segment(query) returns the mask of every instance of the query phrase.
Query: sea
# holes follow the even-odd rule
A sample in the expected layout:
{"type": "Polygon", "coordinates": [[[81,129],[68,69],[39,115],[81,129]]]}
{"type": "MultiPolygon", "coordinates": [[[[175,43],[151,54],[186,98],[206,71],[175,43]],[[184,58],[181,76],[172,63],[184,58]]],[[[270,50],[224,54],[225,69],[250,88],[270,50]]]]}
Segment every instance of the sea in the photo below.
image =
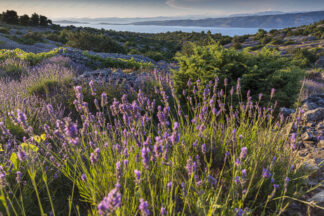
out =
{"type": "MultiPolygon", "coordinates": [[[[254,34],[258,31],[259,28],[251,28],[217,27],[208,27],[186,26],[165,26],[143,25],[133,25],[125,24],[121,25],[115,24],[95,24],[91,23],[85,24],[79,24],[72,24],[77,27],[88,27],[100,29],[120,31],[125,31],[143,33],[162,33],[179,31],[186,32],[202,32],[202,31],[206,32],[211,31],[212,34],[221,33],[222,35],[233,36],[237,35],[254,34]]],[[[63,26],[67,26],[71,24],[61,23],[57,22],[56,24],[63,26]]],[[[272,30],[264,28],[268,31],[272,30]]]]}

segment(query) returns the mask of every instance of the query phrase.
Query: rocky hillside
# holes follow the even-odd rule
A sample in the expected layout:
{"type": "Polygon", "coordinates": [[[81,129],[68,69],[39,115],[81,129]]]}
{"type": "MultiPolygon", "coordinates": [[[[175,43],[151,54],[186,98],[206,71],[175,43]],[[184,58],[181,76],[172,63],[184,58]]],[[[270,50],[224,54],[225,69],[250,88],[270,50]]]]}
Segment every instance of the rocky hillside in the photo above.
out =
{"type": "Polygon", "coordinates": [[[196,20],[176,20],[156,21],[136,22],[131,24],[140,25],[149,25],[172,26],[190,26],[213,27],[232,27],[269,28],[281,28],[294,27],[302,25],[307,25],[324,19],[324,11],[317,11],[313,12],[298,13],[280,14],[275,15],[253,16],[232,17],[224,18],[212,18],[196,20]]]}

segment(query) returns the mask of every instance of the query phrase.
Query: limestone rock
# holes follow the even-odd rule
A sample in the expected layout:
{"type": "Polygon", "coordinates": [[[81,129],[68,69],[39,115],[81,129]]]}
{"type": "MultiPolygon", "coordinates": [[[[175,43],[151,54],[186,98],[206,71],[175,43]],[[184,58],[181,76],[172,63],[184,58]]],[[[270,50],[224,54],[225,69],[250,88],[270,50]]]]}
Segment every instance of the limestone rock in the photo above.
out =
{"type": "Polygon", "coordinates": [[[304,113],[304,117],[307,122],[316,122],[320,121],[324,119],[324,108],[315,108],[317,109],[310,110],[304,113]]]}

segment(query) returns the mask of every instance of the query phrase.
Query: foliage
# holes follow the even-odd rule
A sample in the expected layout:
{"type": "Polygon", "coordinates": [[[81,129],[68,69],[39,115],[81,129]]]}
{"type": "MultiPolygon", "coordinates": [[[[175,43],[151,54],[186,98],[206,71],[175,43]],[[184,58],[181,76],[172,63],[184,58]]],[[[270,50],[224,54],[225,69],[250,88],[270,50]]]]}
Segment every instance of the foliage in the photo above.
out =
{"type": "MultiPolygon", "coordinates": [[[[6,118],[7,124],[0,124],[1,142],[5,143],[14,141],[16,145],[10,149],[7,145],[1,145],[5,153],[1,159],[1,180],[3,184],[0,190],[4,197],[0,202],[0,210],[8,214],[27,215],[43,215],[49,212],[56,215],[102,215],[106,214],[127,215],[151,214],[156,216],[165,211],[167,215],[234,215],[238,213],[253,215],[275,215],[285,211],[290,201],[287,197],[298,199],[306,190],[303,178],[309,173],[297,164],[294,147],[297,140],[282,132],[285,123],[277,121],[273,114],[274,106],[264,108],[250,101],[239,109],[230,110],[231,104],[224,104],[220,101],[229,101],[220,86],[216,87],[214,92],[208,92],[204,99],[194,95],[193,100],[185,100],[191,107],[185,114],[174,93],[169,77],[157,72],[152,80],[154,90],[136,90],[134,98],[130,97],[132,93],[126,94],[119,100],[108,97],[114,89],[100,88],[100,83],[90,82],[89,86],[77,86],[74,91],[74,116],[59,115],[61,107],[51,106],[47,102],[38,107],[27,102],[29,97],[37,97],[38,92],[24,98],[24,110],[16,103],[6,118]],[[31,119],[35,118],[31,109],[45,109],[45,113],[39,114],[36,119],[41,119],[42,114],[47,117],[40,128],[45,128],[39,131],[31,119]],[[25,139],[19,139],[6,130],[10,124],[24,132],[25,139]],[[146,93],[153,95],[161,104],[155,104],[146,93]],[[90,107],[91,99],[96,108],[92,113],[90,107]],[[265,111],[260,114],[260,109],[265,111]]],[[[60,80],[62,70],[69,74],[66,69],[44,62],[34,67],[37,73],[18,84],[9,83],[10,87],[29,86],[27,80],[33,80],[33,85],[52,74],[60,80]],[[44,76],[38,80],[39,75],[44,76]]],[[[193,84],[197,90],[218,84],[212,83],[206,86],[193,84]]]]}
{"type": "Polygon", "coordinates": [[[31,25],[38,26],[40,23],[40,17],[37,13],[33,13],[31,17],[30,22],[31,25]]]}
{"type": "Polygon", "coordinates": [[[25,62],[19,59],[20,60],[16,60],[9,58],[7,59],[5,59],[4,62],[0,62],[0,78],[13,79],[20,79],[21,76],[27,72],[28,66],[25,62]]]}
{"type": "Polygon", "coordinates": [[[34,65],[35,65],[45,59],[51,57],[55,56],[65,51],[65,49],[63,48],[58,48],[49,52],[43,53],[37,53],[37,54],[29,52],[26,52],[22,50],[18,49],[12,50],[8,50],[4,49],[0,50],[0,62],[3,61],[8,58],[17,58],[28,62],[29,64],[34,65]]]}
{"type": "Polygon", "coordinates": [[[8,10],[4,12],[3,12],[0,17],[0,21],[3,21],[4,23],[16,25],[21,25],[26,26],[30,25],[37,26],[45,26],[52,25],[52,21],[46,18],[48,17],[41,15],[35,13],[34,12],[30,18],[27,14],[20,16],[18,16],[17,12],[13,10],[8,10]]]}
{"type": "Polygon", "coordinates": [[[277,52],[264,48],[262,51],[255,54],[251,54],[246,51],[242,52],[236,51],[232,49],[225,49],[218,45],[202,47],[194,46],[193,53],[190,55],[179,53],[177,57],[180,67],[179,71],[174,71],[174,81],[177,92],[180,96],[183,90],[187,89],[187,83],[189,79],[193,82],[200,80],[201,85],[206,85],[217,78],[223,83],[224,79],[228,79],[228,91],[237,79],[241,78],[243,94],[246,94],[251,89],[253,98],[258,98],[258,95],[261,91],[268,99],[272,88],[275,88],[278,93],[276,98],[281,106],[290,106],[294,103],[300,87],[299,82],[304,73],[297,67],[293,65],[289,59],[280,56],[277,52]]]}
{"type": "Polygon", "coordinates": [[[70,47],[77,48],[84,50],[90,50],[98,52],[104,52],[121,53],[125,53],[125,51],[123,47],[115,41],[113,40],[109,37],[103,34],[93,34],[85,31],[75,32],[70,31],[67,35],[67,41],[66,45],[70,47]]]}
{"type": "Polygon", "coordinates": [[[82,53],[92,61],[87,62],[87,65],[91,67],[91,66],[105,68],[112,68],[133,69],[142,69],[146,70],[154,68],[153,67],[152,63],[136,62],[133,58],[129,60],[124,59],[104,58],[101,57],[96,55],[91,55],[86,52],[82,53]],[[99,66],[98,64],[99,62],[99,66]]]}
{"type": "Polygon", "coordinates": [[[2,19],[5,23],[12,24],[18,24],[18,16],[16,11],[11,10],[7,10],[7,11],[2,13],[2,19]]]}
{"type": "Polygon", "coordinates": [[[30,23],[30,17],[26,14],[19,17],[19,24],[25,26],[29,25],[30,23]]]}
{"type": "Polygon", "coordinates": [[[30,45],[32,45],[39,42],[44,42],[42,35],[43,34],[41,34],[37,32],[28,32],[21,37],[15,36],[17,35],[11,36],[9,36],[9,38],[19,43],[30,45]]]}
{"type": "Polygon", "coordinates": [[[309,50],[305,48],[291,48],[293,49],[289,49],[288,52],[293,55],[294,64],[298,65],[305,68],[307,67],[311,67],[315,62],[317,60],[316,51],[314,50],[309,50]]]}
{"type": "Polygon", "coordinates": [[[1,27],[0,28],[0,33],[5,34],[10,34],[10,29],[9,28],[1,27]]]}

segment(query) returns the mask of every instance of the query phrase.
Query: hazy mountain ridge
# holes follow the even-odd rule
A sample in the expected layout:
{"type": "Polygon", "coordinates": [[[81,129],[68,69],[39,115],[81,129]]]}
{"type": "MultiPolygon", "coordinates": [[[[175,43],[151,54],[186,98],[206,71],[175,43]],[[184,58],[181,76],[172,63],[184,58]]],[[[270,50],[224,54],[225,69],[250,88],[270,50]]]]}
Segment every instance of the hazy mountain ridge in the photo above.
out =
{"type": "Polygon", "coordinates": [[[212,27],[229,27],[264,28],[281,28],[292,27],[311,24],[311,23],[323,20],[324,18],[324,11],[315,11],[313,12],[293,13],[272,15],[246,16],[233,17],[221,18],[211,18],[196,20],[189,19],[183,20],[152,21],[148,22],[135,22],[131,24],[138,25],[150,25],[173,26],[189,26],[212,27]]]}

